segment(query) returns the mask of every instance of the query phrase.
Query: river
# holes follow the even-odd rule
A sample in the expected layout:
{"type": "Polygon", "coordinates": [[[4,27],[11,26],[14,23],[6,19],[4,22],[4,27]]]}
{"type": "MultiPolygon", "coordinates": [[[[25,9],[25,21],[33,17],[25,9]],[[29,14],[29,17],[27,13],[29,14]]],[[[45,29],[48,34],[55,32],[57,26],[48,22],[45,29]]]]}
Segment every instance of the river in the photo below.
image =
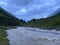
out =
{"type": "Polygon", "coordinates": [[[37,28],[23,27],[19,27],[16,29],[11,29],[7,30],[7,34],[8,34],[7,38],[9,39],[9,45],[60,45],[60,31],[50,30],[52,31],[46,30],[44,30],[37,28]]]}

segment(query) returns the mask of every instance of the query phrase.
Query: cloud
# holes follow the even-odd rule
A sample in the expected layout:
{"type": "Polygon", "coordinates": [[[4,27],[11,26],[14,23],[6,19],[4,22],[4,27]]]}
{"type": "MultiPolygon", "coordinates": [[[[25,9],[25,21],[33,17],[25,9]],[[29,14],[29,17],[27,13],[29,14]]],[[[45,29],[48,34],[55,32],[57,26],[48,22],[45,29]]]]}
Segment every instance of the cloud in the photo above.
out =
{"type": "Polygon", "coordinates": [[[0,0],[1,4],[0,2],[1,7],[5,8],[7,10],[12,13],[17,17],[25,20],[29,20],[33,18],[39,18],[46,17],[59,8],[60,8],[60,0],[0,0]]]}
{"type": "Polygon", "coordinates": [[[3,6],[1,5],[6,6],[7,4],[8,3],[1,1],[0,1],[0,6],[3,6]]]}
{"type": "Polygon", "coordinates": [[[25,8],[23,8],[17,11],[16,12],[15,14],[19,15],[22,14],[23,15],[27,13],[29,11],[25,8]]]}

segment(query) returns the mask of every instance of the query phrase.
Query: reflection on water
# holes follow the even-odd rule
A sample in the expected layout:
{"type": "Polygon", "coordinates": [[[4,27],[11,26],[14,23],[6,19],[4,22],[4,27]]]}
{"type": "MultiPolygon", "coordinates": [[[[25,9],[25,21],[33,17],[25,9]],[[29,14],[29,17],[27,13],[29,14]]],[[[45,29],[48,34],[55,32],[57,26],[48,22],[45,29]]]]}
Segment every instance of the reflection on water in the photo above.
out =
{"type": "Polygon", "coordinates": [[[30,28],[26,27],[28,28],[22,27],[18,27],[17,29],[13,29],[7,30],[8,35],[8,39],[11,41],[9,41],[10,45],[60,45],[60,31],[53,31],[43,30],[36,28],[30,28]]]}

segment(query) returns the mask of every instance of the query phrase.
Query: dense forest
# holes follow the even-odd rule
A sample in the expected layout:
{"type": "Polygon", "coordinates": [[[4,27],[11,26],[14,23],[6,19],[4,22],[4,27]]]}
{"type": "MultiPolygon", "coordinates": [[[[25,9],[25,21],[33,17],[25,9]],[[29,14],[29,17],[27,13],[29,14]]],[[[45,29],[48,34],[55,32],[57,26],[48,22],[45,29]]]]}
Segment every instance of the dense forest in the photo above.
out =
{"type": "Polygon", "coordinates": [[[7,11],[0,7],[0,26],[19,26],[23,24],[23,22],[26,23],[22,20],[20,20],[13,15],[7,11]]]}
{"type": "Polygon", "coordinates": [[[57,13],[46,18],[36,19],[32,19],[32,20],[27,22],[26,26],[37,27],[44,29],[55,29],[59,30],[60,28],[60,12],[58,11],[57,13]]]}

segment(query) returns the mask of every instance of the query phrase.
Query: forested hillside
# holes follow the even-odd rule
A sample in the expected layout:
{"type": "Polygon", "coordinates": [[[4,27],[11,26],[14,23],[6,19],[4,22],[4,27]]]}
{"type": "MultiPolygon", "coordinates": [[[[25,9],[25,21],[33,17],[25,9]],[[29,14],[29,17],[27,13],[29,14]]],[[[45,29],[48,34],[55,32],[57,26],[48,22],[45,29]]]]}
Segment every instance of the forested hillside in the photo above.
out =
{"type": "Polygon", "coordinates": [[[27,23],[27,26],[36,27],[38,27],[44,29],[55,29],[59,30],[60,28],[60,12],[57,13],[49,17],[45,18],[37,19],[33,19],[27,23]]]}
{"type": "Polygon", "coordinates": [[[14,16],[13,15],[2,8],[0,6],[0,26],[19,26],[22,22],[22,20],[20,20],[14,16]],[[21,23],[20,24],[20,22],[21,22],[21,23]]]}
{"type": "Polygon", "coordinates": [[[36,19],[32,19],[32,20],[27,22],[27,23],[21,19],[20,20],[14,16],[10,13],[6,11],[0,7],[0,27],[1,25],[4,26],[24,26],[37,27],[44,29],[55,29],[59,30],[60,28],[60,12],[58,11],[59,12],[55,14],[46,18],[36,19]]]}

